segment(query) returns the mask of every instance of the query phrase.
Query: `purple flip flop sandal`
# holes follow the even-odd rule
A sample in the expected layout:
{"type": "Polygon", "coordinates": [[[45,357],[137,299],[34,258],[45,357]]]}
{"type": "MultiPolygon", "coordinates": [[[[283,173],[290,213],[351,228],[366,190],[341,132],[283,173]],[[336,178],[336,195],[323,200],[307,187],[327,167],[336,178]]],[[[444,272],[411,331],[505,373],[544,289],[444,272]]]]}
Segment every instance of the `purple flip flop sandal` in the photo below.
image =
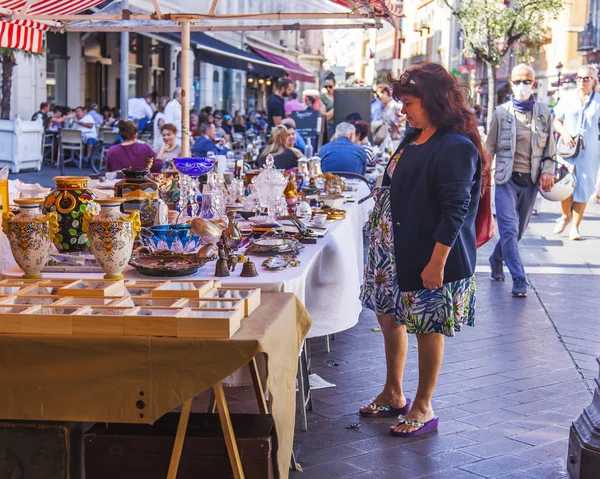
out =
{"type": "Polygon", "coordinates": [[[401,408],[394,408],[388,405],[378,405],[373,401],[365,407],[371,409],[367,412],[359,411],[361,417],[396,417],[400,415],[404,416],[410,411],[411,401],[408,397],[406,400],[407,401],[405,406],[401,408]]]}
{"type": "Polygon", "coordinates": [[[418,436],[430,432],[435,432],[438,428],[439,422],[439,418],[435,417],[432,420],[425,422],[415,420],[405,419],[400,419],[399,424],[405,424],[409,426],[418,427],[419,429],[407,433],[397,432],[393,430],[390,430],[390,435],[397,437],[409,437],[418,436]]]}

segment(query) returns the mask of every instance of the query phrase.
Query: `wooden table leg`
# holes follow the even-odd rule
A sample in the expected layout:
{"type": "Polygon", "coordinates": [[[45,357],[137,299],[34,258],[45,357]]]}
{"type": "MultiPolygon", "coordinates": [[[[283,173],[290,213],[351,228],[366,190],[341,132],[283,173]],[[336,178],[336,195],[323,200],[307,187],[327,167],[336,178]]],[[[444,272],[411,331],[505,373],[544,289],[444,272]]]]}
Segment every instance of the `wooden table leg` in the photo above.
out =
{"type": "Polygon", "coordinates": [[[216,402],[222,428],[230,461],[235,479],[244,479],[245,477],[235,437],[223,388],[221,382],[217,382],[213,387],[216,402]]]}
{"type": "Polygon", "coordinates": [[[252,360],[248,364],[254,388],[259,408],[261,414],[265,415],[268,414],[268,408],[263,389],[257,365],[256,358],[252,358],[252,360]]]}
{"type": "Polygon", "coordinates": [[[167,479],[176,479],[182,453],[183,446],[188,425],[193,398],[190,398],[184,402],[182,408],[177,431],[172,453],[167,479]]]}

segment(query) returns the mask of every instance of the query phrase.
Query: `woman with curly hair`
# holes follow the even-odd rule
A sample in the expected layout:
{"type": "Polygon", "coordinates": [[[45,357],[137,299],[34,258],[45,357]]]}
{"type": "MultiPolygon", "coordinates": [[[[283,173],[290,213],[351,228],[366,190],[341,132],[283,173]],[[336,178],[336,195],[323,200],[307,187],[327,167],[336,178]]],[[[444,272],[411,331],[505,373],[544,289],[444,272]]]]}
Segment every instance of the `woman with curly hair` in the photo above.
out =
{"type": "Polygon", "coordinates": [[[465,325],[474,325],[476,239],[475,222],[481,190],[482,172],[489,169],[477,128],[477,121],[467,104],[463,93],[455,78],[440,65],[432,63],[419,63],[411,66],[392,87],[393,97],[403,103],[402,112],[415,130],[404,139],[389,163],[383,185],[376,193],[376,205],[369,222],[371,239],[361,298],[364,306],[375,311],[383,333],[387,368],[386,382],[382,393],[359,411],[363,417],[382,417],[399,416],[398,422],[390,428],[391,435],[403,437],[414,436],[436,430],[439,426],[431,402],[443,357],[445,336],[451,337],[465,325]],[[415,334],[418,342],[419,366],[418,390],[412,403],[404,394],[402,380],[408,345],[407,333],[415,334]]]}

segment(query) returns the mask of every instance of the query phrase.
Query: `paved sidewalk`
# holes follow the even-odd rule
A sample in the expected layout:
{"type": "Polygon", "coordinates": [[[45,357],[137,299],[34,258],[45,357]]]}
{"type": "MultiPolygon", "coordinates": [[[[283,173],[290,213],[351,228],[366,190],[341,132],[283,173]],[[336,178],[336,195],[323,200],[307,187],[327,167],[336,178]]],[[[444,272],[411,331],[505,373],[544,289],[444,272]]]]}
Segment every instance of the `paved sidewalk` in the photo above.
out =
{"type": "MultiPolygon", "coordinates": [[[[586,241],[572,243],[565,235],[557,237],[551,233],[557,205],[545,204],[541,215],[535,217],[523,245],[524,257],[532,285],[528,299],[515,299],[510,296],[511,282],[499,283],[490,280],[487,261],[492,245],[485,247],[480,253],[478,272],[478,309],[476,328],[470,328],[447,340],[443,366],[435,396],[434,407],[441,420],[439,432],[416,438],[404,439],[388,436],[389,419],[360,419],[357,410],[380,392],[385,376],[382,335],[371,330],[378,325],[373,314],[365,310],[357,327],[338,335],[328,355],[318,343],[313,345],[313,371],[338,387],[314,391],[314,410],[309,416],[309,431],[296,433],[296,451],[304,474],[295,473],[292,477],[332,479],[345,477],[383,479],[419,478],[454,479],[488,477],[512,479],[534,477],[548,479],[566,477],[567,438],[570,424],[591,401],[591,391],[599,369],[594,357],[600,355],[600,321],[595,314],[600,279],[600,206],[590,206],[590,219],[581,229],[586,241]],[[360,424],[360,428],[348,428],[353,424],[360,424]]],[[[415,338],[411,336],[405,378],[406,394],[413,398],[417,385],[417,354],[415,338]]]]}

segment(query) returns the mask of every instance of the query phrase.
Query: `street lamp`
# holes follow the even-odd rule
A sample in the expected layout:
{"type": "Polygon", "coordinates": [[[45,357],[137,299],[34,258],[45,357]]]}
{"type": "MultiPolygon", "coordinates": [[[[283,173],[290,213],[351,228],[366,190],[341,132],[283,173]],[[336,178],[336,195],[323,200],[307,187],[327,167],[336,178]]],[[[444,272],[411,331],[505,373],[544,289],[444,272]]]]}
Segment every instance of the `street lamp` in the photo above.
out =
{"type": "Polygon", "coordinates": [[[560,93],[561,79],[561,75],[563,67],[563,66],[562,62],[558,61],[560,62],[555,66],[558,76],[558,82],[557,95],[557,99],[560,99],[560,93]]]}

